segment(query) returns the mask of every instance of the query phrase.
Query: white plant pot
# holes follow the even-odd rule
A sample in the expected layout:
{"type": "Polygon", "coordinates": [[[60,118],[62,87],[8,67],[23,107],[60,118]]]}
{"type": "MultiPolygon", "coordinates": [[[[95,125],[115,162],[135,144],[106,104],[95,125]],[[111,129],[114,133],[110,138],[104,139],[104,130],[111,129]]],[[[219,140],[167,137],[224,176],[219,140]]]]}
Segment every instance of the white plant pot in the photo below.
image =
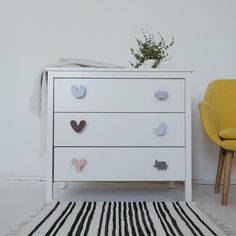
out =
{"type": "MultiPolygon", "coordinates": [[[[167,70],[173,68],[173,64],[172,60],[169,60],[165,61],[161,61],[156,69],[157,69],[167,70]]],[[[152,66],[155,62],[155,60],[153,59],[147,59],[149,60],[145,60],[142,66],[141,67],[141,68],[146,69],[153,69],[152,66]]]]}
{"type": "Polygon", "coordinates": [[[155,60],[153,59],[147,59],[149,60],[145,60],[142,66],[143,68],[147,68],[148,69],[152,68],[152,66],[155,62],[155,60]]]}

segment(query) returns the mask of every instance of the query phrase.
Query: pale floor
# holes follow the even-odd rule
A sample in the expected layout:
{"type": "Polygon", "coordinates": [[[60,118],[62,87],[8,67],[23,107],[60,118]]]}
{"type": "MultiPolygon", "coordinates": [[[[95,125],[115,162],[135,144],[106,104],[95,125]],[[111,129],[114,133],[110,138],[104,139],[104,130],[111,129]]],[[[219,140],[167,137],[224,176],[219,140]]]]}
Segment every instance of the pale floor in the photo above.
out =
{"type": "MultiPolygon", "coordinates": [[[[97,201],[101,200],[114,201],[154,201],[179,201],[184,200],[183,188],[182,184],[178,184],[175,189],[169,189],[167,184],[147,183],[118,183],[114,184],[110,183],[71,183],[66,190],[57,188],[59,187],[55,185],[57,200],[78,200],[97,201]]],[[[0,236],[2,236],[16,225],[20,223],[23,219],[42,207],[45,202],[45,182],[29,181],[14,181],[0,180],[0,236]]],[[[193,201],[198,202],[208,212],[225,224],[232,230],[236,231],[236,185],[232,185],[230,189],[229,204],[230,205],[222,207],[220,204],[220,195],[212,193],[213,185],[193,185],[193,201]]]]}

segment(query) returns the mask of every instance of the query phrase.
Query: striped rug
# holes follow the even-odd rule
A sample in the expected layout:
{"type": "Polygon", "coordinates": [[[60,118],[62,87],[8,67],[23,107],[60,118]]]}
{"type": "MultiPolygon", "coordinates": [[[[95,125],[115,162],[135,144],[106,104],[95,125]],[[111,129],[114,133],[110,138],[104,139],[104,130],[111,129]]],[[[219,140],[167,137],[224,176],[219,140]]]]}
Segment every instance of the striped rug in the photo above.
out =
{"type": "Polygon", "coordinates": [[[151,235],[164,236],[184,235],[206,236],[217,235],[222,236],[226,235],[208,218],[192,203],[180,202],[52,202],[46,205],[42,211],[16,233],[10,235],[29,236],[37,235],[42,236],[51,236],[55,235],[60,236],[72,236],[76,235],[87,236],[147,236],[151,235]]]}

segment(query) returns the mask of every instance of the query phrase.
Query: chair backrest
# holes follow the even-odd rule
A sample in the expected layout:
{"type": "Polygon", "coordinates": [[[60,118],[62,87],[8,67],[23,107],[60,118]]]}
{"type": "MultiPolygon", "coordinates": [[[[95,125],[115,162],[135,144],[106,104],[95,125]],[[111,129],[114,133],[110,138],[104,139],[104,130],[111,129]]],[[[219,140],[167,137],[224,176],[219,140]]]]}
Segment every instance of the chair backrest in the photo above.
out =
{"type": "Polygon", "coordinates": [[[217,121],[218,125],[221,129],[228,128],[236,128],[236,78],[235,80],[231,79],[233,80],[215,80],[211,82],[208,86],[205,94],[204,101],[208,103],[212,112],[215,116],[214,119],[217,121]]]}

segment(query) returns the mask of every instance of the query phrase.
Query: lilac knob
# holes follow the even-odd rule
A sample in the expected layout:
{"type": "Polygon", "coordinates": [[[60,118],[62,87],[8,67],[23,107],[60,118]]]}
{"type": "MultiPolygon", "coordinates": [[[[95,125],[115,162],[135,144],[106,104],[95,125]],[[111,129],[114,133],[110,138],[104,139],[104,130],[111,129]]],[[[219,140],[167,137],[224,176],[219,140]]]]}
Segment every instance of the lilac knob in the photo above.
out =
{"type": "Polygon", "coordinates": [[[169,96],[168,91],[160,90],[158,91],[157,91],[154,93],[155,97],[159,100],[166,100],[168,97],[169,96]]]}

